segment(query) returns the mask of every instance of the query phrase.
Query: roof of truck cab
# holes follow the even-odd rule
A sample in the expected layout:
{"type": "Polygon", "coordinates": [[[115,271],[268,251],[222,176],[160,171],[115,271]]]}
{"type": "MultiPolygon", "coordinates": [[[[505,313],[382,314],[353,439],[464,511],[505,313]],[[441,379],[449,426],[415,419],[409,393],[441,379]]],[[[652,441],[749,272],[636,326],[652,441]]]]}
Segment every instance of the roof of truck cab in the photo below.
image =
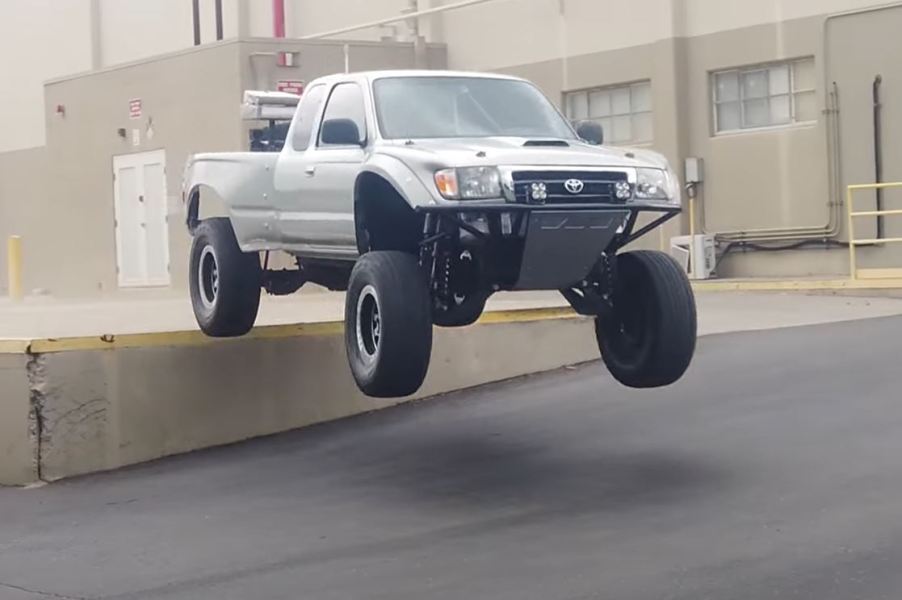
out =
{"type": "Polygon", "coordinates": [[[457,77],[507,79],[515,80],[520,78],[507,75],[493,73],[461,71],[439,70],[405,70],[385,70],[364,72],[359,74],[371,80],[376,79],[390,77],[457,77]]]}
{"type": "Polygon", "coordinates": [[[369,81],[385,78],[447,77],[456,77],[498,79],[517,80],[522,81],[521,78],[502,74],[478,72],[439,70],[398,69],[400,70],[382,70],[346,73],[340,73],[318,78],[316,81],[331,82],[340,79],[363,79],[369,81]]]}

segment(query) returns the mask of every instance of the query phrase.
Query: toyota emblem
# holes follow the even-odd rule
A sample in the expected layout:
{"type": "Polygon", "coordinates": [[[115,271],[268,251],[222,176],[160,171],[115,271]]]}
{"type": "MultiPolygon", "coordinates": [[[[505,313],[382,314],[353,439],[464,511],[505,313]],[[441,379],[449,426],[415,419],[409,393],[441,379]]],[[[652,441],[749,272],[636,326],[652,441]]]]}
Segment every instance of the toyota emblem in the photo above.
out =
{"type": "Polygon", "coordinates": [[[575,195],[579,194],[583,191],[584,187],[583,181],[576,179],[569,179],[564,182],[564,186],[566,190],[570,193],[575,195]]]}

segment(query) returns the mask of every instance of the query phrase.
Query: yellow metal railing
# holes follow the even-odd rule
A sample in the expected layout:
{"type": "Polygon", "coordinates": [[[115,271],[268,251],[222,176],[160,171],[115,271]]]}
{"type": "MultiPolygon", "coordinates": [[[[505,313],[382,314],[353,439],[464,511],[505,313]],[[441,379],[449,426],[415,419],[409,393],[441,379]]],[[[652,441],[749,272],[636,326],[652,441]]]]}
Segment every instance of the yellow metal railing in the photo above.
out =
{"type": "Polygon", "coordinates": [[[22,256],[21,237],[14,235],[8,238],[7,243],[7,261],[8,293],[10,298],[15,301],[19,301],[23,298],[22,273],[22,256]]]}
{"type": "Polygon", "coordinates": [[[902,216],[902,209],[854,211],[854,192],[858,191],[902,188],[902,182],[891,182],[889,183],[849,185],[847,189],[847,199],[848,240],[850,268],[850,276],[853,280],[862,279],[875,279],[902,278],[902,268],[864,269],[857,269],[857,247],[866,245],[870,246],[902,243],[902,237],[859,239],[855,237],[854,224],[856,218],[867,217],[902,216]]]}

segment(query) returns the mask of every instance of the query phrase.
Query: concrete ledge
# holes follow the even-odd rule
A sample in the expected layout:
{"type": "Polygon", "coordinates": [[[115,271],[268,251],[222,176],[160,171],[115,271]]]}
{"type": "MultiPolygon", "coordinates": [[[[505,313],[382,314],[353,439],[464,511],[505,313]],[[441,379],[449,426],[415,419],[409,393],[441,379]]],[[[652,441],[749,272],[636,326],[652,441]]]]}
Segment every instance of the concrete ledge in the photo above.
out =
{"type": "Polygon", "coordinates": [[[28,380],[28,372],[30,357],[22,353],[10,354],[0,354],[0,484],[21,484],[33,481],[37,478],[37,466],[34,447],[35,433],[30,413],[30,388],[28,380]]]}
{"type": "Polygon", "coordinates": [[[798,279],[717,279],[691,282],[696,292],[753,291],[849,291],[902,290],[902,279],[895,278],[875,279],[853,279],[849,278],[831,279],[802,278],[798,279]]]}
{"type": "MultiPolygon", "coordinates": [[[[258,328],[248,337],[230,340],[212,340],[195,331],[86,338],[6,341],[0,349],[0,484],[17,485],[116,468],[161,457],[283,431],[394,405],[397,401],[375,401],[360,395],[353,383],[346,362],[340,322],[258,328]]],[[[489,313],[481,323],[465,329],[437,330],[431,369],[424,387],[416,397],[423,397],[591,360],[598,356],[591,323],[563,309],[543,309],[489,313]]]]}

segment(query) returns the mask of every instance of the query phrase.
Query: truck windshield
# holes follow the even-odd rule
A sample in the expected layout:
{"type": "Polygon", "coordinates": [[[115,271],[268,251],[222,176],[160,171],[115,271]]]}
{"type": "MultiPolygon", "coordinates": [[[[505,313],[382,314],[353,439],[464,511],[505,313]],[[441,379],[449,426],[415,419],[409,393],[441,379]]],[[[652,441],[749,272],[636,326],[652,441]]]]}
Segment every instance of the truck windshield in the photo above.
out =
{"type": "Polygon", "coordinates": [[[575,139],[574,131],[547,99],[532,84],[516,80],[470,77],[397,77],[379,79],[374,82],[375,107],[382,136],[387,139],[410,139],[511,136],[538,138],[575,139]]]}

